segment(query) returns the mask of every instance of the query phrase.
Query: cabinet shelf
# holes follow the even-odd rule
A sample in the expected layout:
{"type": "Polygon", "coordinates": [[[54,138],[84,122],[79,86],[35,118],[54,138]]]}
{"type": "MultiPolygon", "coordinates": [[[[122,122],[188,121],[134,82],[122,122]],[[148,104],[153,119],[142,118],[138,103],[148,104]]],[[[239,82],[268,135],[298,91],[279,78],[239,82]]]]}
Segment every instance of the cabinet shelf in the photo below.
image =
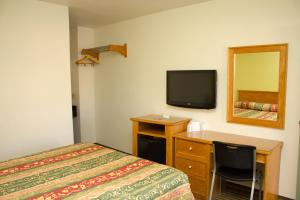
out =
{"type": "Polygon", "coordinates": [[[166,138],[165,133],[160,130],[150,129],[146,129],[148,130],[143,130],[138,132],[138,134],[142,135],[153,136],[153,137],[166,138]]]}

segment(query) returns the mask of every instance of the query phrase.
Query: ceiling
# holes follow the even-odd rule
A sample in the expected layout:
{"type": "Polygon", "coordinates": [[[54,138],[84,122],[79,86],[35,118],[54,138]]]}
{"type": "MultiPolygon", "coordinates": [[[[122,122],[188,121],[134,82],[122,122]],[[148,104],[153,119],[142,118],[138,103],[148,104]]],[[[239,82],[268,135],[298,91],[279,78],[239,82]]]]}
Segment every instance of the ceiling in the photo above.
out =
{"type": "Polygon", "coordinates": [[[64,5],[68,6],[70,11],[70,21],[71,25],[76,25],[90,27],[96,27],[105,25],[117,22],[142,16],[161,11],[204,2],[211,0],[40,0],[42,1],[64,5]]]}

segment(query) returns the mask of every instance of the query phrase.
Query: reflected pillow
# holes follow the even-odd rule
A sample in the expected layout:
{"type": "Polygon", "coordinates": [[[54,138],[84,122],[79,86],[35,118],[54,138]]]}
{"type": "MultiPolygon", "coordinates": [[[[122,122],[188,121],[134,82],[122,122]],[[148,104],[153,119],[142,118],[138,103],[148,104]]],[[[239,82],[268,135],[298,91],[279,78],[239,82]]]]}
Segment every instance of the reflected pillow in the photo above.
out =
{"type": "Polygon", "coordinates": [[[277,112],[278,110],[278,104],[271,104],[270,109],[271,112],[277,112]]]}
{"type": "Polygon", "coordinates": [[[278,104],[274,104],[260,103],[256,102],[240,101],[236,101],[234,105],[234,107],[238,108],[249,109],[263,111],[277,112],[278,110],[278,104]]]}
{"type": "Polygon", "coordinates": [[[237,101],[234,103],[234,107],[237,108],[241,108],[242,106],[242,101],[237,101]]]}

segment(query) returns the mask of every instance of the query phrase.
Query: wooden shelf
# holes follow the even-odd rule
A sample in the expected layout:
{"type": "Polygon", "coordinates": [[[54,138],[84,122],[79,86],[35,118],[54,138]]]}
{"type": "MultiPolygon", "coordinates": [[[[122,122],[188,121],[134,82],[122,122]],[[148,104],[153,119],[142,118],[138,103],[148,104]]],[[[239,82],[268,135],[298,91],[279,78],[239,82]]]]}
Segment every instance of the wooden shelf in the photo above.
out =
{"type": "Polygon", "coordinates": [[[127,57],[127,44],[121,45],[111,44],[109,45],[103,46],[92,48],[86,49],[82,49],[82,50],[81,54],[83,55],[98,54],[104,52],[111,51],[116,52],[124,56],[125,57],[127,57]]]}
{"type": "Polygon", "coordinates": [[[92,48],[86,49],[82,49],[81,54],[82,55],[84,55],[85,56],[81,59],[76,61],[76,64],[85,64],[83,65],[90,64],[92,65],[100,63],[99,62],[99,55],[100,53],[109,51],[116,52],[122,55],[126,58],[127,56],[127,44],[121,45],[111,44],[109,45],[92,48]]]}
{"type": "Polygon", "coordinates": [[[141,135],[154,136],[152,137],[166,138],[165,134],[159,130],[142,130],[144,131],[140,131],[137,133],[141,135]]]}

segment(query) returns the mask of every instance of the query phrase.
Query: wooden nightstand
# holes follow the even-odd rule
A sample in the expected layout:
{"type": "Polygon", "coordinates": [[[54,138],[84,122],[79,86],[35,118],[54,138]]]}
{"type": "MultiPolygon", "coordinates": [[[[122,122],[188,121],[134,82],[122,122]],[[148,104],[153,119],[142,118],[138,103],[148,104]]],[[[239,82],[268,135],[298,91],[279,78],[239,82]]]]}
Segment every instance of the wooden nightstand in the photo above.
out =
{"type": "Polygon", "coordinates": [[[187,118],[175,117],[171,116],[170,118],[164,118],[160,115],[148,115],[140,117],[131,118],[132,122],[133,132],[133,155],[138,156],[138,136],[143,135],[161,138],[165,139],[166,143],[166,165],[173,166],[173,136],[177,133],[179,133],[187,130],[187,125],[191,119],[187,118]]]}

